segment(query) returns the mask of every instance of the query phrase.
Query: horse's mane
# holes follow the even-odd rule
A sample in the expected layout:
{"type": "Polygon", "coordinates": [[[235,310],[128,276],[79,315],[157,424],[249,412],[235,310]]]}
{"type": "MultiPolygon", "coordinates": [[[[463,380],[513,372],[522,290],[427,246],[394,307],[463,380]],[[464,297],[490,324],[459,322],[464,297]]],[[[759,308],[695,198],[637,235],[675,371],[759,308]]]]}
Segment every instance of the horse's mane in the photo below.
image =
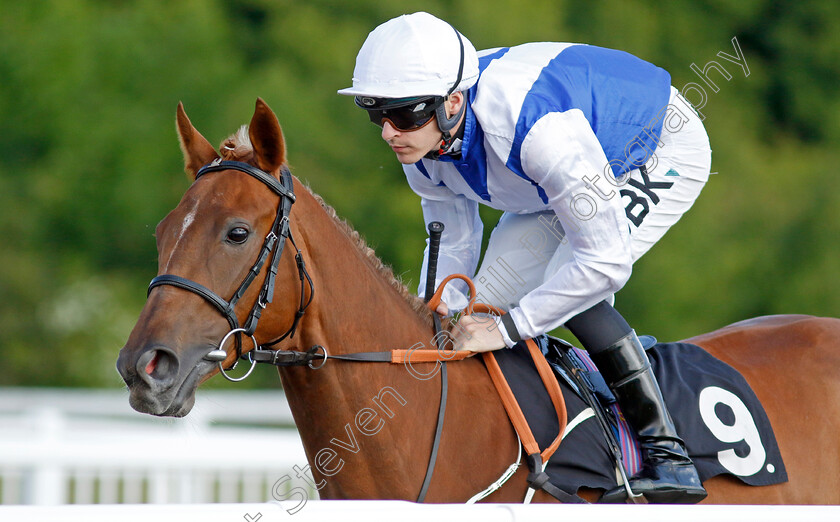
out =
{"type": "MultiPolygon", "coordinates": [[[[307,184],[303,186],[321,206],[326,213],[333,219],[337,227],[344,233],[366,261],[392,286],[417,314],[426,320],[431,327],[431,313],[423,300],[412,294],[402,281],[395,275],[391,267],[383,262],[367,244],[363,237],[345,220],[339,217],[334,208],[327,204],[321,196],[313,192],[307,184]]],[[[222,142],[219,151],[223,160],[253,162],[255,156],[248,133],[248,127],[244,124],[237,131],[222,142]]]]}

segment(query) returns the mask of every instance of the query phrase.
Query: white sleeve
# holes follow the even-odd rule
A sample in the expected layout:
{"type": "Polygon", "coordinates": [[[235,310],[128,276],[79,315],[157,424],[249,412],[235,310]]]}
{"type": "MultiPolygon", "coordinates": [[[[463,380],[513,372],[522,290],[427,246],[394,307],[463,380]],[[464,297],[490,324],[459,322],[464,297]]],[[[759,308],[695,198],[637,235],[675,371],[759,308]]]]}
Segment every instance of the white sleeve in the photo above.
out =
{"type": "Polygon", "coordinates": [[[550,113],[537,122],[522,143],[522,168],[545,192],[549,204],[558,217],[572,249],[572,256],[548,279],[521,299],[519,305],[509,312],[523,339],[545,333],[565,323],[568,319],[607,298],[624,286],[632,271],[629,228],[617,186],[605,179],[607,158],[591,127],[580,110],[575,109],[561,113],[550,113]]]}
{"type": "MultiPolygon", "coordinates": [[[[441,239],[436,276],[435,289],[448,274],[460,273],[472,277],[475,272],[480,254],[483,226],[478,210],[478,203],[456,194],[443,185],[436,184],[413,165],[405,165],[404,169],[410,186],[421,198],[421,205],[427,230],[429,222],[438,221],[444,224],[444,231],[441,239]]],[[[459,280],[448,284],[442,296],[443,300],[452,311],[467,308],[467,285],[459,280]]],[[[427,237],[417,295],[424,295],[429,249],[429,241],[427,237]]]]}

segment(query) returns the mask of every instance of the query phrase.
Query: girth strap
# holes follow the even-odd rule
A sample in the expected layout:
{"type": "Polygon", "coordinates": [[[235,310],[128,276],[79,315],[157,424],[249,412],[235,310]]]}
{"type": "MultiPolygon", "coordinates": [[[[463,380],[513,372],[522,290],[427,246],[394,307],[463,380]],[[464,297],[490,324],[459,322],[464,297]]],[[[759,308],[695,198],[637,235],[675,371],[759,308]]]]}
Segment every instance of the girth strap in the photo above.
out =
{"type": "Polygon", "coordinates": [[[536,452],[527,456],[527,462],[529,469],[529,473],[526,479],[531,489],[544,491],[563,503],[575,503],[579,504],[587,502],[579,496],[570,494],[551,483],[550,478],[544,470],[544,465],[540,453],[536,452]]]}

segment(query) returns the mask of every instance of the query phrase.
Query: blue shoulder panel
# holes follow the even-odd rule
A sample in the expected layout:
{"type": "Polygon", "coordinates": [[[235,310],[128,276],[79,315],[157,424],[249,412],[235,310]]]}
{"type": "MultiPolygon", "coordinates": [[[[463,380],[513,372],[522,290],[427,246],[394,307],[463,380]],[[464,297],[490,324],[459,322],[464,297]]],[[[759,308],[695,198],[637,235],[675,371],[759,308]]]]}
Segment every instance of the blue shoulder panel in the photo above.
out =
{"type": "MultiPolygon", "coordinates": [[[[464,133],[460,158],[455,158],[448,156],[441,156],[438,160],[452,163],[456,168],[461,176],[475,193],[485,201],[492,201],[488,190],[487,175],[487,166],[486,151],[484,145],[484,133],[477,121],[468,100],[467,99],[464,133]]],[[[468,99],[472,99],[475,94],[475,86],[467,92],[468,99]]]]}
{"type": "Polygon", "coordinates": [[[427,178],[431,180],[431,178],[421,159],[414,164],[423,175],[427,178]]]}
{"type": "Polygon", "coordinates": [[[670,95],[670,75],[662,69],[624,52],[587,45],[572,45],[561,52],[548,63],[532,86],[524,101],[516,128],[514,142],[506,166],[522,177],[530,180],[524,173],[521,163],[521,148],[523,140],[534,124],[548,113],[579,109],[590,124],[612,166],[613,173],[618,176],[645,163],[657,146],[663,122],[656,118],[667,106],[670,95]]]}
{"type": "MultiPolygon", "coordinates": [[[[491,201],[487,184],[487,170],[486,151],[484,147],[484,133],[474,115],[469,100],[475,99],[477,88],[477,83],[467,93],[467,99],[464,134],[462,144],[462,157],[457,159],[442,155],[438,160],[452,163],[465,181],[475,193],[485,201],[491,201]]],[[[492,53],[479,58],[479,71],[483,72],[492,61],[503,56],[508,52],[509,48],[502,48],[492,53]]]]}

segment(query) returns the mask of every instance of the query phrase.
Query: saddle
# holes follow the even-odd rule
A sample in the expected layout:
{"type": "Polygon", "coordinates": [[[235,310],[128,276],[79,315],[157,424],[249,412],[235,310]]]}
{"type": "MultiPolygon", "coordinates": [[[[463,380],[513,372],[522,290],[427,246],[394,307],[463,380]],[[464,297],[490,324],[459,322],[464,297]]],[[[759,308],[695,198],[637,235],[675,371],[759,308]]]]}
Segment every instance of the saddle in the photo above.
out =
{"type": "MultiPolygon", "coordinates": [[[[483,360],[527,456],[529,491],[524,502],[528,503],[535,490],[544,490],[562,502],[584,503],[576,492],[582,487],[609,490],[625,483],[641,466],[639,447],[621,412],[614,396],[585,352],[560,339],[544,335],[522,341],[512,348],[481,353],[483,360]]],[[[739,372],[698,346],[687,343],[658,343],[651,336],[640,336],[676,428],[702,481],[721,474],[728,474],[753,487],[787,482],[787,473],[769,419],[755,394],[739,372]]],[[[500,315],[506,313],[492,306],[475,303],[475,287],[468,277],[456,273],[445,278],[426,304],[432,311],[438,306],[443,288],[453,278],[464,279],[470,290],[470,311],[500,315]]],[[[477,501],[502,485],[516,468],[516,462],[499,480],[469,502],[477,501]]],[[[462,356],[472,352],[453,352],[462,356]]]]}
{"type": "MultiPolygon", "coordinates": [[[[748,384],[739,373],[698,346],[685,343],[657,343],[653,337],[641,336],[654,371],[679,433],[703,481],[720,474],[728,474],[752,486],[776,484],[787,481],[787,474],[770,423],[762,406],[748,384]]],[[[640,467],[640,455],[637,441],[624,420],[615,398],[585,352],[560,339],[542,335],[533,341],[554,372],[563,395],[568,420],[562,442],[544,465],[543,469],[549,483],[566,494],[574,496],[581,487],[611,489],[626,482],[640,467]]],[[[500,369],[540,448],[548,446],[556,434],[559,421],[530,353],[522,342],[511,349],[488,352],[500,369]]]]}

